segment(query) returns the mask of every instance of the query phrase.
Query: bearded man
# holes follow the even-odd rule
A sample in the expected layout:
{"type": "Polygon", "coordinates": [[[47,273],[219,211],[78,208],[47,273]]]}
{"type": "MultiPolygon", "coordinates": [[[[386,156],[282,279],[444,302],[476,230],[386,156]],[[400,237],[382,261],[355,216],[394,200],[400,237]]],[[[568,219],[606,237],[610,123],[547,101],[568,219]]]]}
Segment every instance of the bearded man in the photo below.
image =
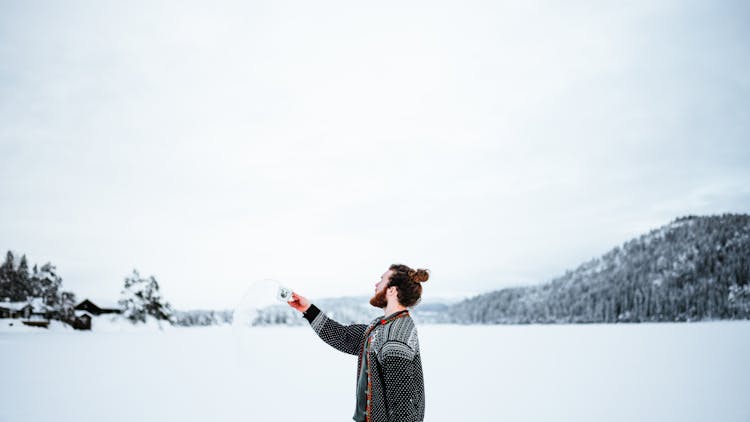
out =
{"type": "Polygon", "coordinates": [[[325,342],[339,351],[358,356],[356,391],[356,403],[353,420],[357,422],[420,422],[424,420],[425,402],[424,385],[417,331],[408,309],[419,303],[422,291],[421,283],[429,279],[429,271],[422,269],[415,270],[401,264],[393,264],[381,277],[380,281],[375,285],[375,294],[370,300],[371,305],[384,310],[384,316],[375,319],[368,324],[354,324],[345,326],[328,317],[305,298],[293,292],[293,300],[288,303],[303,314],[317,335],[325,342]]]}

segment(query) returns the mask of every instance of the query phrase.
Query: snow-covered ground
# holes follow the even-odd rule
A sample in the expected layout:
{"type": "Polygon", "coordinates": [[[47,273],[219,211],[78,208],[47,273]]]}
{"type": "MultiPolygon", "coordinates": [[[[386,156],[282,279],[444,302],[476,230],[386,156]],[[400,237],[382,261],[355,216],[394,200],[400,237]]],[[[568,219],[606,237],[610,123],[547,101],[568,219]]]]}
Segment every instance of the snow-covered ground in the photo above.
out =
{"type": "MultiPolygon", "coordinates": [[[[350,421],[354,406],[356,357],[337,352],[318,339],[309,327],[270,327],[240,330],[231,327],[122,329],[112,322],[90,332],[78,332],[55,326],[50,329],[0,329],[0,422],[105,420],[110,421],[350,421]]],[[[426,421],[662,421],[750,422],[750,321],[659,324],[488,326],[418,325],[426,386],[426,421]]]]}

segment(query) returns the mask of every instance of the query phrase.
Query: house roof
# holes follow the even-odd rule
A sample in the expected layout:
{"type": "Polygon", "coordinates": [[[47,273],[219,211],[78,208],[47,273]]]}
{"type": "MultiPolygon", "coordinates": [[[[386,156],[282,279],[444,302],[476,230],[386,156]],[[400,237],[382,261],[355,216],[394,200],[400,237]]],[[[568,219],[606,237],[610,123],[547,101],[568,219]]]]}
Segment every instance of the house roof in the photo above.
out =
{"type": "Polygon", "coordinates": [[[88,301],[92,303],[101,309],[121,309],[118,303],[116,300],[95,298],[85,298],[79,302],[76,306],[80,305],[86,301],[88,301]]]}
{"type": "Polygon", "coordinates": [[[2,308],[12,310],[21,310],[28,306],[32,306],[27,302],[0,302],[0,308],[2,308]]]}
{"type": "Polygon", "coordinates": [[[52,309],[53,308],[44,303],[44,299],[42,298],[34,298],[28,303],[31,305],[33,310],[38,312],[41,311],[48,311],[52,309]]]}
{"type": "Polygon", "coordinates": [[[91,318],[93,318],[93,315],[90,313],[86,311],[79,310],[75,310],[74,312],[75,316],[81,318],[79,317],[87,316],[91,318]]]}

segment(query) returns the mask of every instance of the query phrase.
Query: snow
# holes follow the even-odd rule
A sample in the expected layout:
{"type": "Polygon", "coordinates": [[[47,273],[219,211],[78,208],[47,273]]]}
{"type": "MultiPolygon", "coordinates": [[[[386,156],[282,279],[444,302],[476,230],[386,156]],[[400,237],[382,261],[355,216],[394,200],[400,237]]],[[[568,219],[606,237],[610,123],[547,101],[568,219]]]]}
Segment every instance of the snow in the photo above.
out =
{"type": "MultiPolygon", "coordinates": [[[[36,320],[31,318],[27,319],[10,319],[4,318],[0,320],[0,346],[2,343],[2,339],[7,338],[7,334],[21,333],[44,334],[52,331],[59,332],[73,331],[72,327],[58,321],[54,320],[49,321],[49,327],[45,328],[35,327],[24,325],[22,321],[36,320]]],[[[4,351],[0,353],[0,359],[5,359],[6,351],[1,348],[0,349],[4,351]]],[[[0,392],[2,391],[2,387],[0,387],[0,392]]],[[[2,363],[0,363],[0,367],[2,367],[2,363]]],[[[4,419],[0,419],[1,422],[4,419]]]]}
{"type": "MultiPolygon", "coordinates": [[[[85,315],[91,316],[91,330],[81,332],[107,333],[116,332],[114,333],[133,332],[143,333],[149,331],[156,332],[178,329],[163,321],[157,321],[154,317],[148,316],[146,323],[133,324],[121,315],[113,314],[104,314],[99,316],[95,316],[85,311],[80,311],[76,310],[74,314],[78,317],[85,315]]],[[[23,332],[40,333],[49,332],[67,332],[76,331],[71,326],[56,320],[50,320],[50,325],[47,329],[27,326],[22,323],[22,319],[0,319],[0,334],[9,334],[23,332]]]]}
{"type": "Polygon", "coordinates": [[[29,302],[0,302],[0,308],[5,308],[5,309],[17,311],[22,309],[30,305],[29,302]]]}
{"type": "Polygon", "coordinates": [[[28,303],[31,305],[34,312],[43,312],[51,310],[52,308],[44,303],[44,299],[42,298],[32,298],[28,303]]]}
{"type": "MultiPolygon", "coordinates": [[[[336,351],[319,340],[309,327],[266,327],[239,329],[228,326],[189,328],[135,326],[116,318],[96,317],[94,332],[76,331],[54,325],[48,330],[29,327],[15,331],[0,330],[0,370],[4,381],[0,387],[0,421],[33,420],[77,421],[98,419],[112,421],[234,421],[239,420],[278,421],[296,420],[317,421],[350,420],[354,407],[356,357],[336,351]]],[[[748,422],[750,414],[746,401],[750,388],[750,320],[687,323],[484,326],[418,325],[426,388],[426,421],[681,421],[748,422]]]]}
{"type": "Polygon", "coordinates": [[[88,316],[93,318],[94,316],[93,314],[87,311],[83,310],[75,310],[74,313],[75,316],[78,317],[88,316]]]}
{"type": "Polygon", "coordinates": [[[145,331],[157,332],[178,329],[165,321],[159,321],[155,318],[151,316],[146,316],[146,323],[133,324],[121,315],[113,314],[106,314],[98,316],[92,317],[92,332],[112,332],[116,333],[131,332],[136,332],[141,333],[145,331]]]}

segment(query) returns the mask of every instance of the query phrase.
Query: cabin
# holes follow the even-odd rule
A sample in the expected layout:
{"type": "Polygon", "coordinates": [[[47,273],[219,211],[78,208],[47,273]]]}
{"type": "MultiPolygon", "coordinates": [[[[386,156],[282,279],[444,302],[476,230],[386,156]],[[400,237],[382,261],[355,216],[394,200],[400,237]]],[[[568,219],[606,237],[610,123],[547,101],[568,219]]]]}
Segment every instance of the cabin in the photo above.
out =
{"type": "Polygon", "coordinates": [[[85,299],[74,307],[74,318],[68,323],[74,328],[78,330],[91,330],[92,324],[92,320],[96,317],[105,314],[121,314],[123,311],[114,303],[103,301],[97,301],[97,303],[89,299],[85,299]]]}
{"type": "Polygon", "coordinates": [[[32,305],[27,302],[12,302],[7,301],[3,302],[0,302],[0,318],[12,318],[17,319],[24,318],[28,319],[32,315],[33,309],[32,305]]]}
{"type": "Polygon", "coordinates": [[[49,320],[52,315],[52,309],[44,303],[43,298],[33,298],[26,302],[14,302],[6,301],[0,302],[0,318],[20,319],[23,324],[31,326],[48,328],[49,324],[49,320]]]}

